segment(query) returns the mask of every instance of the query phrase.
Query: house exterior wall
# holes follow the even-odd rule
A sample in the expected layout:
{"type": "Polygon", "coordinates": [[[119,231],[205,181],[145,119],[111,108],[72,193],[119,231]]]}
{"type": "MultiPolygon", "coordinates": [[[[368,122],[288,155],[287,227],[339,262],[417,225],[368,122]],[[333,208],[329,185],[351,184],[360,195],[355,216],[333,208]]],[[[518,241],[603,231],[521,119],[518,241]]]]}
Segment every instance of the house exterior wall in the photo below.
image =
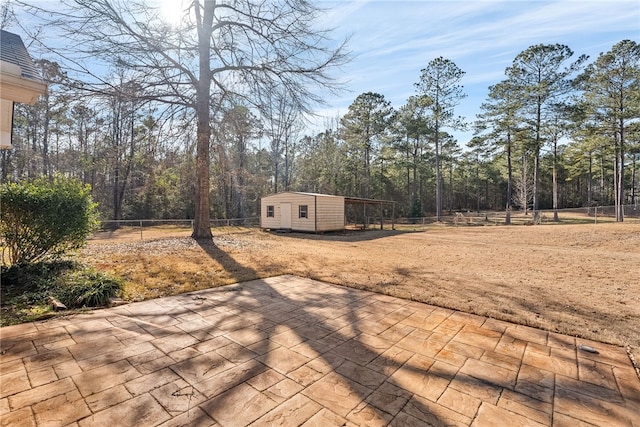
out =
{"type": "Polygon", "coordinates": [[[291,230],[296,231],[318,232],[323,231],[340,230],[344,228],[344,198],[339,196],[335,196],[307,193],[301,193],[285,192],[261,198],[261,228],[272,229],[281,229],[283,223],[281,215],[282,211],[281,204],[286,203],[291,203],[291,230]],[[299,218],[300,206],[307,206],[307,218],[299,218]],[[267,217],[268,206],[273,206],[273,217],[267,217]]]}
{"type": "Polygon", "coordinates": [[[47,87],[35,66],[20,36],[0,29],[0,37],[2,41],[2,49],[0,49],[0,149],[12,149],[11,138],[13,119],[13,106],[14,102],[34,104],[40,95],[45,93],[47,87]]]}

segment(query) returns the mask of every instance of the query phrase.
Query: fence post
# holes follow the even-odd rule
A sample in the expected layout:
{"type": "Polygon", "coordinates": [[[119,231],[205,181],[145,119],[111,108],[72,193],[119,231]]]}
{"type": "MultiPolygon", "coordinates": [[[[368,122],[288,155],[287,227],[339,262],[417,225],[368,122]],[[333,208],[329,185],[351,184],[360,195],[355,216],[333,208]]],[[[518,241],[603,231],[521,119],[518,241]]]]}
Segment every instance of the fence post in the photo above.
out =
{"type": "Polygon", "coordinates": [[[139,221],[140,227],[140,232],[141,240],[143,240],[143,221],[141,220],[139,221]]]}
{"type": "Polygon", "coordinates": [[[598,208],[596,205],[595,209],[595,213],[594,216],[595,220],[595,224],[597,224],[597,214],[598,208]]]}

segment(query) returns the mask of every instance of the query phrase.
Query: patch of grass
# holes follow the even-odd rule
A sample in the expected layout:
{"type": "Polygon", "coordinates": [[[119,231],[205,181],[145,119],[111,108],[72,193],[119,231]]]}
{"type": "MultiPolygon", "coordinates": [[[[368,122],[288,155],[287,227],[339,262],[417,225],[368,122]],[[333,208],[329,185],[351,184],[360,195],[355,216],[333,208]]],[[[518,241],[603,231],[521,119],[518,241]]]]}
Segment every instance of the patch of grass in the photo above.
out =
{"type": "Polygon", "coordinates": [[[79,271],[75,271],[65,277],[65,283],[59,283],[56,294],[60,301],[70,308],[107,306],[111,298],[117,295],[121,289],[121,283],[117,280],[103,273],[97,272],[89,268],[86,268],[79,271]]]}
{"type": "Polygon", "coordinates": [[[2,283],[0,288],[1,294],[0,306],[1,310],[0,326],[4,326],[47,318],[56,314],[50,306],[49,297],[54,297],[70,308],[96,307],[108,305],[111,298],[121,293],[122,285],[120,280],[75,261],[65,260],[22,265],[15,265],[8,267],[1,267],[2,283]]]}
{"type": "MultiPolygon", "coordinates": [[[[237,233],[217,234],[213,245],[199,245],[189,237],[157,238],[144,241],[135,240],[122,242],[117,239],[109,241],[95,241],[90,243],[90,247],[80,252],[79,259],[100,271],[122,278],[123,282],[122,299],[132,302],[212,288],[282,273],[280,269],[268,268],[266,272],[256,272],[243,261],[237,262],[236,257],[246,253],[246,246],[251,245],[265,246],[265,243],[256,243],[254,238],[256,231],[239,228],[237,233]]],[[[269,238],[268,233],[257,233],[264,238],[269,238]]]]}

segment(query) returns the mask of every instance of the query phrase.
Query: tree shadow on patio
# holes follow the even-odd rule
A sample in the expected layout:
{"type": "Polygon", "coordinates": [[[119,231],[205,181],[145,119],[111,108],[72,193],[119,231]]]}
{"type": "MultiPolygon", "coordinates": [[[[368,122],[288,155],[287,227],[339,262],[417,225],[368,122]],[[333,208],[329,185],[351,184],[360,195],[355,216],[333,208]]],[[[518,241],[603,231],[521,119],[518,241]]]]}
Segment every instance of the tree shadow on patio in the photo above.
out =
{"type": "MultiPolygon", "coordinates": [[[[307,408],[310,416],[339,416],[340,420],[369,425],[384,425],[392,422],[403,425],[426,422],[432,425],[443,425],[452,420],[463,422],[471,420],[440,405],[436,401],[456,374],[456,368],[396,346],[396,342],[417,328],[397,325],[420,308],[413,303],[404,300],[399,304],[391,297],[310,281],[304,289],[296,290],[288,282],[307,281],[289,275],[264,281],[260,280],[236,285],[227,292],[217,289],[215,295],[202,290],[207,295],[201,306],[191,310],[198,312],[215,309],[228,315],[218,313],[204,318],[213,324],[214,333],[232,341],[234,351],[225,350],[225,359],[236,359],[236,366],[227,368],[218,358],[209,358],[214,370],[221,369],[218,375],[210,376],[211,368],[188,381],[209,399],[200,406],[217,421],[224,423],[227,417],[252,422],[252,413],[272,422],[286,410],[307,408]],[[238,399],[257,407],[245,412],[246,417],[227,413],[238,399]],[[319,410],[323,406],[332,412],[319,410]],[[255,385],[252,390],[245,382],[255,385]]],[[[238,263],[226,252],[209,242],[199,244],[211,257],[242,277],[251,276],[250,269],[238,263]]],[[[199,370],[189,361],[185,361],[178,373],[199,370]]]]}

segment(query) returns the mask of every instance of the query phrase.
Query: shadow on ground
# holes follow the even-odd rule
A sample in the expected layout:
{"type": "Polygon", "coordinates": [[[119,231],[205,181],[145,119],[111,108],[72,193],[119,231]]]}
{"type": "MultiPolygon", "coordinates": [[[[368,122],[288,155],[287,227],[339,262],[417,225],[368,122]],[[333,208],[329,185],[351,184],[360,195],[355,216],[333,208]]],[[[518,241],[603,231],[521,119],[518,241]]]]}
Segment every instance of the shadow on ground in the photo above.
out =
{"type": "MultiPolygon", "coordinates": [[[[308,368],[323,378],[303,390],[303,395],[315,402],[319,401],[326,406],[338,405],[343,411],[330,410],[363,425],[387,424],[396,416],[401,423],[427,422],[436,426],[447,423],[425,404],[424,399],[402,388],[403,379],[419,378],[428,367],[422,362],[410,363],[396,353],[404,351],[397,350],[389,355],[384,354],[394,345],[392,341],[366,334],[361,330],[360,322],[369,317],[368,323],[396,308],[391,302],[392,298],[366,293],[367,297],[390,301],[383,312],[369,313],[363,318],[356,312],[370,305],[361,298],[361,292],[339,287],[340,309],[333,306],[337,296],[329,296],[320,289],[313,293],[295,294],[293,299],[266,282],[260,282],[260,286],[239,285],[228,289],[225,304],[238,305],[260,314],[253,325],[259,325],[261,340],[250,347],[260,362],[282,374],[296,372],[311,362],[317,369],[308,368]],[[398,380],[384,376],[395,372],[403,366],[406,378],[398,380]],[[270,349],[274,342],[281,346],[274,350],[270,349]],[[372,405],[372,399],[385,409],[372,405]],[[410,410],[400,413],[407,405],[410,410]]],[[[204,241],[198,243],[210,257],[245,278],[250,269],[238,263],[224,251],[211,242],[204,241]]],[[[347,239],[367,240],[407,232],[382,230],[331,235],[312,235],[293,233],[288,235],[297,238],[309,237],[332,240],[347,239]]],[[[216,414],[226,411],[235,395],[231,390],[205,405],[205,411],[216,420],[216,414]]],[[[427,382],[431,384],[439,380],[449,383],[451,372],[434,370],[427,382]]],[[[235,388],[250,380],[258,371],[251,369],[236,379],[235,388]]],[[[232,390],[235,384],[228,384],[232,390]]]]}
{"type": "MultiPolygon", "coordinates": [[[[0,362],[3,378],[0,399],[4,424],[11,425],[144,425],[154,426],[201,425],[244,426],[275,425],[338,426],[347,424],[408,426],[485,425],[498,421],[504,425],[586,424],[631,426],[640,406],[640,384],[622,349],[594,342],[600,353],[582,354],[575,338],[365,291],[289,276],[280,276],[132,304],[67,318],[2,328],[0,362]]],[[[237,278],[257,274],[211,242],[200,242],[202,249],[237,278]]]]}
{"type": "Polygon", "coordinates": [[[346,229],[340,231],[320,233],[309,233],[285,231],[269,231],[271,233],[280,235],[284,237],[314,241],[314,240],[327,241],[354,242],[358,242],[369,241],[399,235],[424,232],[424,230],[391,230],[387,229],[381,230],[377,229],[359,230],[354,230],[346,229]]]}

